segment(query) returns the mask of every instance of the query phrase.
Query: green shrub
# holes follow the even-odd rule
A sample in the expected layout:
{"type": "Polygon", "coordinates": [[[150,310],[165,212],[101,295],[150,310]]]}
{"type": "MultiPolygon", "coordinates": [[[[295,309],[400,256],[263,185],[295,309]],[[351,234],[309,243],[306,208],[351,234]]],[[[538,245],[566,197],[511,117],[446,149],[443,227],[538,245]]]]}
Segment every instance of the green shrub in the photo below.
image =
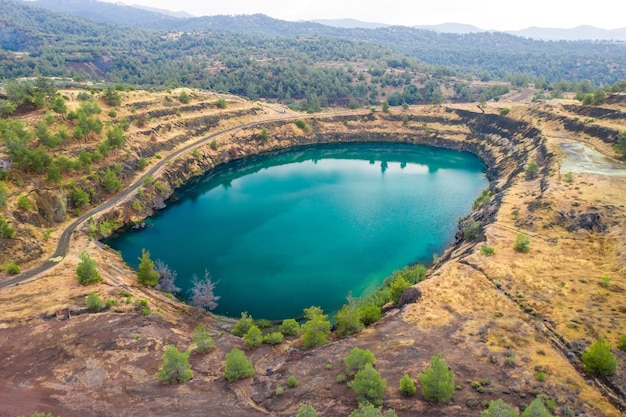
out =
{"type": "Polygon", "coordinates": [[[110,308],[118,305],[118,300],[112,299],[110,299],[106,301],[105,306],[106,308],[110,308]]]}
{"type": "Polygon", "coordinates": [[[297,119],[295,122],[296,126],[301,129],[306,130],[308,129],[308,126],[306,122],[302,119],[297,119]]]}
{"type": "Polygon", "coordinates": [[[188,360],[190,355],[190,349],[182,352],[172,345],[168,345],[162,357],[163,363],[156,377],[165,384],[168,384],[172,382],[183,382],[192,378],[193,374],[188,360]]]}
{"type": "Polygon", "coordinates": [[[280,386],[275,389],[275,395],[279,396],[283,394],[284,392],[284,388],[280,386]]]}
{"type": "Polygon", "coordinates": [[[11,275],[16,275],[20,273],[21,269],[19,265],[15,263],[12,259],[9,259],[5,267],[6,272],[11,275]]]}
{"type": "Polygon", "coordinates": [[[480,413],[480,417],[518,417],[519,415],[517,411],[510,405],[506,403],[501,399],[499,399],[494,401],[490,401],[488,408],[480,413]]]}
{"type": "Polygon", "coordinates": [[[581,358],[584,365],[584,370],[589,373],[598,376],[608,376],[615,373],[617,365],[617,358],[610,352],[610,346],[605,339],[601,339],[592,345],[583,353],[581,358]]]}
{"type": "Polygon", "coordinates": [[[567,172],[564,177],[566,182],[571,183],[574,181],[574,176],[572,172],[567,172]]]}
{"type": "Polygon", "coordinates": [[[609,288],[611,284],[611,280],[609,276],[605,274],[600,278],[599,285],[604,288],[609,288]]]}
{"type": "Polygon", "coordinates": [[[536,161],[531,159],[527,165],[525,172],[525,179],[527,180],[531,180],[537,177],[539,172],[539,167],[536,161]]]}
{"type": "Polygon", "coordinates": [[[485,244],[481,246],[480,250],[480,254],[484,256],[494,256],[495,254],[495,248],[485,244]]]}
{"type": "Polygon", "coordinates": [[[131,206],[133,210],[140,212],[143,210],[143,206],[140,200],[138,199],[134,199],[131,206]]]}
{"type": "Polygon", "coordinates": [[[409,288],[410,284],[405,280],[403,276],[399,275],[391,284],[390,289],[390,293],[391,301],[395,304],[397,304],[399,300],[401,295],[409,288]]]}
{"type": "Polygon", "coordinates": [[[368,364],[373,365],[376,363],[376,359],[373,353],[368,349],[362,349],[358,347],[354,347],[351,351],[349,355],[344,359],[344,363],[346,370],[346,375],[354,375],[368,364]]]}
{"type": "Polygon", "coordinates": [[[294,319],[284,319],[279,327],[280,332],[285,335],[296,335],[300,334],[301,330],[301,328],[297,321],[294,319]]]}
{"type": "Polygon", "coordinates": [[[151,313],[151,309],[148,307],[146,307],[142,309],[141,314],[144,316],[149,316],[151,313]]]}
{"type": "Polygon", "coordinates": [[[7,239],[13,238],[15,231],[15,229],[9,226],[8,222],[2,217],[0,215],[0,238],[7,239]]]}
{"type": "Polygon", "coordinates": [[[216,140],[214,138],[210,143],[210,145],[209,145],[211,149],[215,151],[216,150],[218,149],[218,144],[216,140]]]}
{"type": "Polygon", "coordinates": [[[299,382],[295,376],[291,375],[290,375],[287,380],[287,384],[289,388],[295,388],[299,386],[299,382]]]}
{"type": "Polygon", "coordinates": [[[530,240],[527,235],[523,233],[519,233],[516,237],[516,240],[514,246],[514,250],[518,252],[525,253],[529,252],[530,250],[530,240]]]}
{"type": "Polygon", "coordinates": [[[147,165],[147,160],[143,157],[142,157],[137,160],[136,167],[137,170],[141,171],[145,169],[147,165]]]}
{"type": "Polygon", "coordinates": [[[361,321],[359,310],[354,301],[350,300],[347,304],[343,305],[342,307],[335,316],[335,320],[337,328],[336,332],[339,337],[346,337],[352,334],[357,333],[365,326],[361,321]]]}
{"type": "Polygon", "coordinates": [[[270,320],[264,319],[259,319],[255,321],[255,323],[260,329],[264,329],[272,327],[272,323],[270,320]]]}
{"type": "Polygon", "coordinates": [[[491,201],[491,197],[494,193],[490,190],[488,189],[484,189],[481,194],[473,203],[473,208],[474,210],[482,206],[484,206],[490,203],[491,201]]]}
{"type": "Polygon", "coordinates": [[[463,233],[464,240],[468,241],[474,239],[478,236],[480,229],[480,223],[472,218],[464,219],[461,224],[461,228],[463,233]]]}
{"type": "Polygon", "coordinates": [[[223,98],[218,98],[216,102],[216,106],[221,109],[223,109],[227,107],[227,103],[225,99],[223,98]]]}
{"type": "Polygon", "coordinates": [[[347,381],[347,375],[343,373],[341,373],[337,375],[336,379],[337,383],[343,383],[347,381]]]}
{"type": "Polygon", "coordinates": [[[416,387],[414,382],[410,377],[408,374],[404,374],[404,375],[400,380],[400,384],[399,388],[401,393],[406,396],[410,396],[414,395],[416,391],[416,387]]]}
{"type": "Polygon", "coordinates": [[[189,103],[191,99],[189,95],[189,94],[184,91],[182,91],[179,96],[179,101],[184,104],[188,104],[189,103]]]}
{"type": "Polygon", "coordinates": [[[246,348],[250,349],[259,346],[263,341],[263,336],[261,331],[256,325],[252,325],[243,337],[245,342],[246,348]]]}
{"type": "Polygon", "coordinates": [[[499,109],[499,115],[504,116],[508,115],[511,109],[507,107],[506,107],[499,109]]]}
{"type": "Polygon", "coordinates": [[[455,391],[454,378],[454,372],[448,368],[447,364],[441,353],[431,357],[430,366],[423,372],[418,375],[422,384],[422,393],[425,398],[430,401],[445,402],[451,399],[455,391]]]}
{"type": "Polygon", "coordinates": [[[368,306],[364,306],[359,308],[360,319],[363,324],[367,326],[376,322],[382,318],[382,312],[380,307],[375,305],[370,305],[368,306]]]}
{"type": "Polygon", "coordinates": [[[301,404],[298,412],[296,416],[297,417],[317,417],[317,410],[313,407],[309,405],[305,404],[301,404]]]}
{"type": "Polygon", "coordinates": [[[363,402],[358,404],[358,408],[353,411],[348,417],[398,417],[393,409],[389,409],[383,412],[382,407],[375,407],[374,405],[367,402],[363,402]]]}
{"type": "Polygon", "coordinates": [[[228,382],[232,382],[255,375],[254,367],[247,358],[244,352],[234,347],[226,356],[225,377],[228,382]]]}
{"type": "Polygon", "coordinates": [[[88,310],[93,312],[101,310],[103,307],[103,302],[101,298],[97,293],[93,292],[91,292],[86,298],[86,307],[88,310]]]}
{"type": "Polygon", "coordinates": [[[254,325],[254,321],[252,317],[247,314],[247,312],[242,312],[240,320],[237,322],[231,331],[231,335],[232,334],[239,337],[243,337],[250,329],[254,325]]]}
{"type": "Polygon", "coordinates": [[[29,210],[33,209],[33,205],[29,200],[28,196],[24,195],[19,195],[17,204],[19,209],[24,210],[29,210]]]}
{"type": "Polygon", "coordinates": [[[275,332],[267,334],[263,338],[263,343],[267,344],[272,345],[278,344],[282,342],[284,338],[284,335],[280,332],[275,332]]]}
{"type": "Polygon", "coordinates": [[[543,372],[539,372],[537,375],[537,381],[539,382],[543,382],[545,379],[545,373],[543,372]]]}
{"type": "Polygon", "coordinates": [[[357,372],[353,381],[348,385],[355,391],[358,403],[367,402],[378,406],[382,405],[384,393],[386,386],[386,381],[382,379],[379,372],[368,363],[361,370],[357,372]]]}

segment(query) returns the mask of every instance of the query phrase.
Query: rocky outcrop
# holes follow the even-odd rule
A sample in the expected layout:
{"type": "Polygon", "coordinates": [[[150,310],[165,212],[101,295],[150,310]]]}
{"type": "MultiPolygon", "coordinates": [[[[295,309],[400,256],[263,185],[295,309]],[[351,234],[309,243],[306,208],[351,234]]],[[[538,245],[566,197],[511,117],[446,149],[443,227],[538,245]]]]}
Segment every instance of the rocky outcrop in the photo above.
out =
{"type": "Polygon", "coordinates": [[[601,107],[593,106],[567,105],[562,106],[566,111],[584,116],[598,119],[619,120],[626,120],[626,113],[618,110],[601,107]]]}

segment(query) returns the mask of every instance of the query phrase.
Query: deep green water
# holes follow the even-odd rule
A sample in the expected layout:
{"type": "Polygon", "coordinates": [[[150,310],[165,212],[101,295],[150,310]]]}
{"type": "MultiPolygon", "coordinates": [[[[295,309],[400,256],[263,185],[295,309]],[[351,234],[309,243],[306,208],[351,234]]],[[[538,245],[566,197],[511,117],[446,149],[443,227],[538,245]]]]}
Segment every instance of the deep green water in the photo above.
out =
{"type": "Polygon", "coordinates": [[[177,272],[182,298],[187,297],[192,275],[203,277],[206,268],[217,283],[215,293],[221,297],[216,313],[236,317],[244,310],[256,318],[278,319],[301,316],[303,308],[316,304],[331,313],[344,303],[350,292],[356,297],[373,290],[392,272],[414,262],[430,262],[434,253],[441,254],[452,241],[459,217],[469,213],[473,201],[488,184],[482,162],[473,155],[445,149],[399,144],[340,144],[299,149],[271,156],[255,157],[220,167],[201,179],[181,188],[166,208],[147,221],[149,227],[140,231],[129,230],[105,242],[121,252],[126,262],[136,268],[142,247],[149,250],[153,260],[160,259],[177,272]]]}

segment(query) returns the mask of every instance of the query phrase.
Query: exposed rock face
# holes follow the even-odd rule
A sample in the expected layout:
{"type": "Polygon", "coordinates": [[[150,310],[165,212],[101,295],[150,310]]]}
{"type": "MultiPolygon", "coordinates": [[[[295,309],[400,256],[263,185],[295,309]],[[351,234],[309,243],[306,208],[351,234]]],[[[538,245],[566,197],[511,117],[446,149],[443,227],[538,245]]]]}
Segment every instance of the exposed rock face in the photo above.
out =
{"type": "Polygon", "coordinates": [[[571,232],[579,230],[585,230],[595,232],[602,232],[606,231],[607,227],[600,212],[596,210],[591,210],[577,213],[572,210],[568,213],[558,212],[557,215],[556,223],[561,225],[571,232]]]}
{"type": "Polygon", "coordinates": [[[39,190],[34,193],[32,197],[35,203],[36,211],[26,211],[18,210],[14,212],[15,219],[22,223],[27,223],[40,228],[48,228],[53,227],[55,223],[61,223],[65,221],[67,213],[67,197],[64,192],[60,191],[53,192],[44,190],[39,190]]]}

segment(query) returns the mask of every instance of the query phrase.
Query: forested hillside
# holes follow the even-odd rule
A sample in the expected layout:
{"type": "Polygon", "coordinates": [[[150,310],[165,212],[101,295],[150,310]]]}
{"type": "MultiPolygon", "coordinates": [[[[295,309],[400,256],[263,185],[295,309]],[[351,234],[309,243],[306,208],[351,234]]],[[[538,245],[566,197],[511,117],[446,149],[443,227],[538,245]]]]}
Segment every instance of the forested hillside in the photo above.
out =
{"type": "MultiPolygon", "coordinates": [[[[262,15],[240,16],[222,16],[182,19],[136,9],[119,22],[136,26],[115,25],[55,13],[21,1],[6,0],[0,12],[0,77],[6,79],[37,76],[70,77],[76,81],[89,80],[162,88],[181,86],[195,87],[244,96],[252,99],[263,98],[275,100],[311,111],[334,105],[355,107],[388,101],[390,105],[455,101],[484,101],[509,92],[506,82],[516,88],[532,84],[554,97],[565,91],[592,92],[594,86],[609,85],[626,77],[626,46],[614,43],[570,42],[538,42],[500,33],[446,34],[403,27],[372,29],[340,29],[309,22],[285,22],[262,15]],[[485,84],[499,80],[499,85],[485,84]]],[[[93,14],[109,20],[129,8],[90,1],[93,14]]],[[[55,3],[57,8],[79,12],[85,9],[68,0],[55,3]]]]}
{"type": "Polygon", "coordinates": [[[544,77],[548,82],[589,80],[596,85],[611,84],[626,77],[626,44],[613,42],[575,41],[539,41],[497,32],[488,32],[461,34],[444,33],[414,28],[393,26],[374,29],[333,27],[311,22],[290,22],[274,19],[264,15],[216,16],[182,19],[168,17],[137,9],[132,14],[126,11],[127,7],[92,1],[88,7],[77,7],[72,0],[49,1],[41,0],[37,4],[83,17],[159,30],[192,32],[221,31],[290,38],[307,37],[334,37],[379,45],[420,60],[430,65],[451,67],[460,72],[478,74],[484,79],[500,79],[521,73],[533,77],[544,77]]]}

